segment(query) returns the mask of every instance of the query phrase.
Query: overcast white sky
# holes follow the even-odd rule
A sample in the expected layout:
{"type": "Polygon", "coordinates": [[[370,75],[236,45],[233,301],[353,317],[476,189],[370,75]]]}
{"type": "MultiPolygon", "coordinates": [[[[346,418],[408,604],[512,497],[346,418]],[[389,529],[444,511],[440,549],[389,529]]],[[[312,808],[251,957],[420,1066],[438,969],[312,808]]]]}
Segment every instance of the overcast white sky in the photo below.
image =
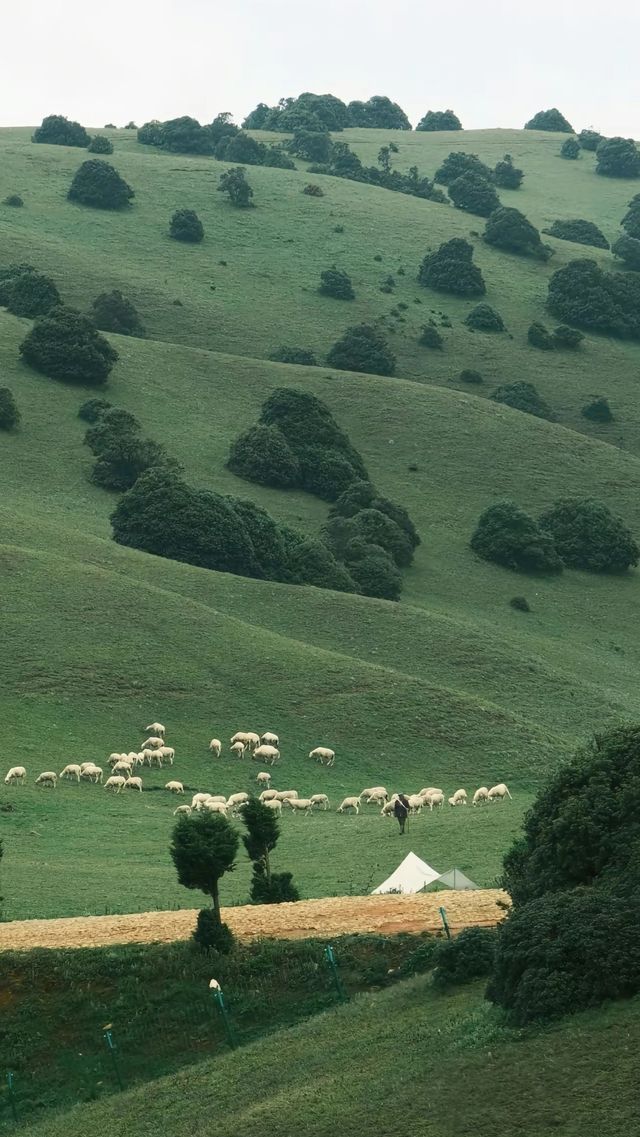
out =
{"type": "Polygon", "coordinates": [[[592,126],[609,135],[640,136],[640,3],[629,0],[440,0],[105,0],[3,0],[0,48],[0,125],[36,124],[48,113],[62,113],[91,127],[188,114],[208,122],[220,111],[231,110],[238,121],[260,100],[270,103],[305,90],[334,93],[346,101],[384,93],[401,104],[414,124],[427,109],[454,108],[466,128],[519,127],[537,110],[557,105],[576,127],[592,126]]]}

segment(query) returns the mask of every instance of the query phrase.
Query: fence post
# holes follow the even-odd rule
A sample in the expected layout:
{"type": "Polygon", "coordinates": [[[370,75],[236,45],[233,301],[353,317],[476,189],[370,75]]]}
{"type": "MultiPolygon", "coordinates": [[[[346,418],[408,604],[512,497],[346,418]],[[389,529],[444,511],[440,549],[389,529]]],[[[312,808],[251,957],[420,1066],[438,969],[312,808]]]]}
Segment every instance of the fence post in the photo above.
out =
{"type": "Polygon", "coordinates": [[[226,1036],[229,1045],[231,1049],[236,1049],[236,1043],[231,1026],[221,987],[217,980],[211,979],[209,985],[211,991],[222,1018],[226,1036]]]}
{"type": "Polygon", "coordinates": [[[18,1115],[16,1107],[15,1097],[13,1085],[14,1080],[14,1076],[13,1072],[7,1071],[7,1082],[10,1105],[13,1119],[16,1124],[18,1121],[18,1115]]]}
{"type": "Polygon", "coordinates": [[[447,919],[446,915],[446,911],[444,907],[439,907],[439,911],[441,918],[443,926],[447,939],[451,940],[451,931],[447,919]]]}
{"type": "Polygon", "coordinates": [[[120,1091],[124,1091],[124,1087],[116,1055],[116,1047],[113,1039],[112,1028],[112,1024],[107,1024],[103,1029],[103,1036],[107,1047],[110,1053],[116,1077],[120,1091]]]}
{"type": "Polygon", "coordinates": [[[324,951],[325,957],[331,970],[334,983],[336,990],[341,1001],[347,1001],[348,997],[346,993],[339,974],[334,950],[331,945],[326,945],[324,951]]]}

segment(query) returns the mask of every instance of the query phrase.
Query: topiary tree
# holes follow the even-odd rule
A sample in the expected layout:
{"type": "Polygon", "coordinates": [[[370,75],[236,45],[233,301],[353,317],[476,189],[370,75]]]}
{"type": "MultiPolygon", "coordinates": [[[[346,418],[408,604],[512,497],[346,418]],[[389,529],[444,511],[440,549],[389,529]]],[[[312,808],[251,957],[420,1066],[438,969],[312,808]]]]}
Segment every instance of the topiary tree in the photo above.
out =
{"type": "Polygon", "coordinates": [[[480,268],[472,263],[473,253],[473,245],[461,238],[453,238],[439,246],[435,252],[427,254],[423,260],[418,273],[418,280],[421,285],[460,296],[479,296],[485,294],[486,288],[480,268]]]}
{"type": "Polygon", "coordinates": [[[175,211],[172,216],[169,228],[169,235],[176,240],[187,243],[199,243],[203,241],[204,237],[204,228],[196,212],[192,210],[183,208],[175,211]]]}
{"type": "Polygon", "coordinates": [[[585,338],[581,332],[574,328],[572,328],[567,325],[559,325],[553,330],[552,337],[554,347],[562,349],[577,350],[585,338]]]}
{"type": "Polygon", "coordinates": [[[243,167],[234,167],[221,174],[217,191],[227,193],[232,204],[239,208],[247,208],[254,207],[253,196],[253,190],[247,181],[243,167]]]}
{"type": "Polygon", "coordinates": [[[555,415],[547,403],[542,399],[534,385],[523,381],[517,381],[512,383],[499,386],[489,396],[492,400],[529,414],[551,421],[555,421],[555,415]]]}
{"type": "Polygon", "coordinates": [[[355,583],[358,591],[365,596],[395,601],[399,599],[402,589],[402,576],[391,556],[381,546],[370,544],[360,538],[354,538],[346,545],[345,558],[349,572],[355,583]]]}
{"type": "Polygon", "coordinates": [[[545,260],[549,259],[551,250],[541,242],[540,234],[536,227],[517,209],[510,207],[500,207],[488,217],[483,235],[486,242],[491,245],[512,252],[545,260]]]}
{"type": "Polygon", "coordinates": [[[462,130],[462,125],[459,118],[450,108],[444,111],[433,111],[429,110],[420,121],[415,128],[416,131],[431,131],[462,130]]]}
{"type": "Polygon", "coordinates": [[[493,175],[489,167],[475,155],[458,150],[450,153],[437,170],[433,179],[438,183],[449,186],[455,180],[464,174],[469,172],[474,173],[490,182],[493,175]]]}
{"type": "Polygon", "coordinates": [[[495,184],[500,188],[511,189],[516,190],[520,187],[524,177],[524,173],[522,169],[515,167],[511,155],[505,154],[503,159],[496,164],[493,173],[495,184]]]}
{"type": "Polygon", "coordinates": [[[551,108],[551,109],[540,111],[535,114],[532,119],[525,123],[524,129],[557,132],[572,134],[574,133],[573,127],[557,108],[551,108]]]}
{"type": "MultiPolygon", "coordinates": [[[[226,926],[222,923],[219,893],[219,884],[225,873],[233,871],[239,843],[238,835],[225,816],[204,811],[187,816],[181,816],[174,828],[170,848],[170,854],[177,872],[179,883],[187,889],[199,889],[212,899],[212,917],[218,933],[226,926]]],[[[219,951],[225,940],[228,949],[230,932],[228,928],[226,934],[220,935],[214,945],[219,951]]]]}
{"type": "Polygon", "coordinates": [[[351,300],[355,298],[355,294],[351,280],[347,273],[338,269],[334,264],[332,267],[322,272],[320,278],[321,282],[318,291],[323,295],[344,300],[351,300]]]}
{"type": "Polygon", "coordinates": [[[281,488],[292,488],[301,485],[301,472],[299,463],[282,432],[277,426],[259,424],[252,427],[233,442],[226,466],[236,475],[261,484],[281,488]]]}
{"type": "Polygon", "coordinates": [[[539,523],[542,530],[550,535],[565,566],[592,572],[622,572],[637,564],[640,557],[640,549],[623,521],[611,512],[603,502],[590,498],[565,498],[558,501],[540,516],[539,523]]]}
{"type": "Polygon", "coordinates": [[[98,398],[93,398],[84,402],[80,407],[78,411],[78,417],[83,420],[91,424],[96,423],[104,412],[112,408],[112,404],[106,400],[98,398]]]}
{"type": "Polygon", "coordinates": [[[529,326],[527,334],[527,339],[530,345],[542,350],[553,350],[555,346],[554,341],[547,329],[542,323],[534,322],[529,326]]]}
{"type": "Polygon", "coordinates": [[[308,366],[317,366],[317,360],[315,354],[310,349],[282,346],[269,354],[268,358],[270,361],[308,366]]]}
{"type": "Polygon", "coordinates": [[[423,328],[418,341],[420,345],[435,349],[442,350],[444,345],[444,341],[442,336],[435,325],[428,323],[423,328]]]}
{"type": "Polygon", "coordinates": [[[86,130],[77,122],[68,120],[65,116],[55,115],[49,115],[44,118],[41,125],[36,129],[31,140],[36,143],[44,143],[74,147],[85,148],[90,144],[90,137],[86,130]]]}
{"type": "Polygon", "coordinates": [[[146,333],[134,304],[117,289],[99,294],[92,303],[90,316],[95,326],[100,330],[123,335],[143,337],[146,333]]]}
{"type": "Polygon", "coordinates": [[[67,382],[97,386],[104,385],[118,357],[118,353],[106,339],[98,332],[90,320],[75,310],[59,306],[36,322],[21,344],[19,350],[25,362],[49,377],[67,382]]]}
{"type": "Polygon", "coordinates": [[[588,151],[596,151],[598,146],[603,141],[604,136],[594,130],[588,129],[583,129],[578,135],[578,141],[582,149],[588,151]]]}
{"type": "Polygon", "coordinates": [[[19,208],[24,206],[24,202],[23,198],[19,195],[15,193],[12,193],[3,199],[2,204],[10,207],[19,208]]]}
{"type": "Polygon", "coordinates": [[[32,319],[46,314],[59,305],[61,300],[57,287],[51,278],[42,274],[34,272],[24,272],[15,276],[4,295],[6,306],[14,315],[32,319]]]}
{"type": "Polygon", "coordinates": [[[554,574],[562,571],[562,564],[551,536],[542,532],[532,517],[512,501],[505,500],[488,507],[482,514],[471,539],[471,547],[480,557],[516,571],[547,574],[554,574]]]}
{"type": "Polygon", "coordinates": [[[596,173],[603,176],[626,178],[636,178],[640,176],[640,154],[633,139],[625,139],[621,137],[613,137],[600,142],[596,151],[596,173]]]}
{"type": "Polygon", "coordinates": [[[82,164],[75,175],[67,195],[69,200],[96,208],[108,210],[118,210],[128,206],[135,195],[133,190],[112,165],[100,159],[91,159],[82,164]]]}
{"type": "Polygon", "coordinates": [[[640,239],[623,234],[615,241],[611,247],[612,254],[624,263],[625,267],[634,271],[640,271],[640,239]]]}
{"type": "Polygon", "coordinates": [[[242,810],[242,821],[248,831],[242,838],[246,851],[253,864],[252,879],[250,895],[253,902],[261,904],[291,902],[301,899],[297,890],[293,885],[291,873],[271,873],[270,854],[275,848],[280,834],[279,823],[274,813],[253,797],[242,810]]]}
{"type": "Polygon", "coordinates": [[[483,383],[483,376],[479,371],[472,369],[463,369],[458,376],[458,381],[461,382],[471,384],[479,384],[483,383]]]}
{"type": "Polygon", "coordinates": [[[496,333],[505,331],[505,326],[502,317],[496,310],[486,303],[481,303],[472,308],[465,318],[464,322],[470,329],[490,333],[496,333]]]}
{"type": "Polygon", "coordinates": [[[106,136],[96,135],[91,139],[87,150],[91,153],[104,154],[112,154],[114,150],[113,143],[106,136]]]}
{"type": "Polygon", "coordinates": [[[614,417],[607,398],[602,396],[596,398],[590,403],[584,406],[581,411],[581,415],[591,421],[599,423],[608,423],[612,421],[614,417]]]}
{"type": "Polygon", "coordinates": [[[355,372],[392,376],[395,372],[396,360],[383,333],[372,325],[362,324],[348,328],[343,335],[332,347],[327,354],[326,361],[332,367],[355,372]]]}
{"type": "Polygon", "coordinates": [[[21,415],[13,393],[9,387],[0,387],[0,429],[7,431],[11,431],[18,426],[21,420],[21,415]]]}
{"type": "Polygon", "coordinates": [[[600,229],[592,222],[580,219],[556,220],[552,224],[544,233],[560,239],[595,247],[609,249],[609,243],[600,229]]]}
{"type": "Polygon", "coordinates": [[[560,156],[564,159],[571,160],[575,160],[579,158],[581,149],[579,141],[575,138],[567,138],[563,143],[560,150],[560,156]]]}
{"type": "Polygon", "coordinates": [[[449,184],[449,195],[456,208],[481,216],[487,217],[501,206],[495,189],[491,182],[475,172],[469,171],[457,178],[449,184]]]}
{"type": "Polygon", "coordinates": [[[433,985],[436,989],[445,990],[451,987],[471,982],[491,974],[495,958],[497,934],[494,928],[471,927],[464,930],[453,939],[440,942],[437,949],[433,977],[433,985]]]}

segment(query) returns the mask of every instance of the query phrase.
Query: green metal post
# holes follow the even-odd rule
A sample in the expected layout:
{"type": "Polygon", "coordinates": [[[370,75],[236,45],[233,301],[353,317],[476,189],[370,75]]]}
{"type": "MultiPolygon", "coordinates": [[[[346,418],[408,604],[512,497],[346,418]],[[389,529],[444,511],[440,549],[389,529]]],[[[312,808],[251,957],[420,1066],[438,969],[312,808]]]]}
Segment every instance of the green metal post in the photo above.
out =
{"type": "Polygon", "coordinates": [[[331,945],[326,945],[324,951],[325,957],[331,969],[334,982],[339,998],[343,1001],[347,1001],[348,997],[346,993],[339,974],[334,950],[331,945]]]}
{"type": "Polygon", "coordinates": [[[124,1091],[124,1087],[116,1055],[116,1047],[113,1038],[111,1025],[110,1024],[103,1029],[103,1036],[108,1049],[110,1053],[114,1070],[120,1091],[124,1091]]]}
{"type": "Polygon", "coordinates": [[[211,988],[213,992],[213,996],[220,1012],[222,1018],[226,1036],[229,1045],[231,1049],[236,1049],[237,1045],[232,1029],[222,990],[219,986],[211,988]]]}
{"type": "Polygon", "coordinates": [[[13,1072],[7,1072],[7,1081],[10,1104],[13,1119],[16,1124],[18,1121],[18,1116],[16,1107],[14,1090],[13,1086],[14,1076],[13,1072]]]}
{"type": "Polygon", "coordinates": [[[443,925],[444,929],[446,935],[449,940],[451,939],[451,933],[450,928],[448,924],[446,915],[446,911],[444,907],[439,907],[439,911],[443,925]]]}

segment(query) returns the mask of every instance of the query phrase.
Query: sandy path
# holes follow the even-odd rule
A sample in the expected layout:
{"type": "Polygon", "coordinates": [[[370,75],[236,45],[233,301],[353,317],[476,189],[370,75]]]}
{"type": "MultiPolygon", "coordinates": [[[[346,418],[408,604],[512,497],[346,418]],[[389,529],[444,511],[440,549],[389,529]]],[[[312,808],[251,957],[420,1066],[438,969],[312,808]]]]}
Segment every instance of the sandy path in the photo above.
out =
{"type": "MultiPolygon", "coordinates": [[[[497,902],[508,900],[506,894],[497,890],[449,891],[413,896],[386,896],[342,897],[303,901],[293,904],[233,907],[223,910],[223,917],[240,938],[272,937],[282,938],[329,937],[347,933],[381,933],[436,931],[442,927],[438,908],[444,905],[451,930],[458,931],[469,925],[492,926],[504,915],[497,902]]],[[[130,943],[168,942],[189,938],[195,924],[196,910],[178,910],[104,916],[22,921],[0,924],[0,950],[27,950],[33,948],[91,947],[130,943]]]]}

